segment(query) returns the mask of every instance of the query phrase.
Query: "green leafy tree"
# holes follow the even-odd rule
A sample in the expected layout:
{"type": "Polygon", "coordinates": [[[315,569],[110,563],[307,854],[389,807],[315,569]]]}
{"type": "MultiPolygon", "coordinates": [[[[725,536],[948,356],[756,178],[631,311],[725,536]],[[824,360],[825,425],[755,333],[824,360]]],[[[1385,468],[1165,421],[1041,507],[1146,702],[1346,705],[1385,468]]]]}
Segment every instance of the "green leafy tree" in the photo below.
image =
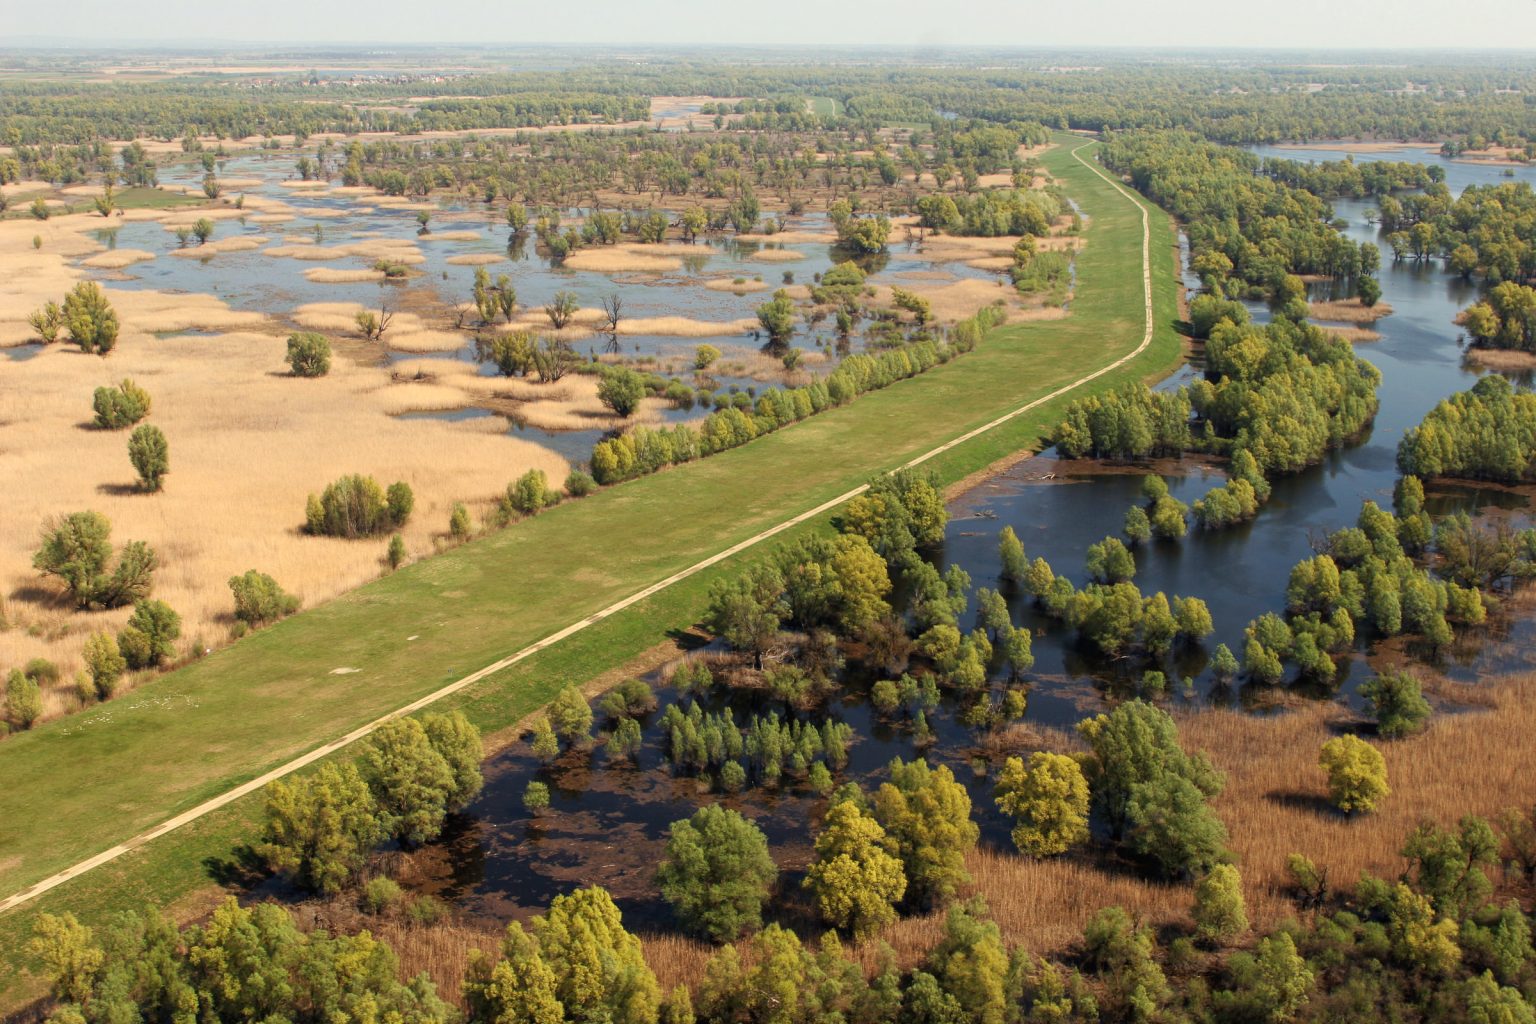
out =
{"type": "Polygon", "coordinates": [[[364,774],[377,804],[377,816],[387,835],[407,848],[437,838],[450,810],[457,783],[453,769],[432,743],[422,722],[406,716],[386,723],[369,738],[362,757],[364,774]]]}
{"type": "Polygon", "coordinates": [[[460,502],[455,502],[451,511],[449,523],[449,531],[454,540],[461,542],[468,540],[473,531],[470,515],[465,505],[460,502]]]}
{"type": "Polygon", "coordinates": [[[55,576],[63,583],[80,608],[88,607],[97,600],[112,552],[110,540],[111,525],[104,515],[87,510],[51,520],[44,524],[43,542],[33,559],[33,566],[45,575],[55,576]]]}
{"type": "Polygon", "coordinates": [[[1133,788],[1127,810],[1130,827],[1128,844],[1132,850],[1155,861],[1171,876],[1202,873],[1209,870],[1226,855],[1225,846],[1228,836],[1225,826],[1206,803],[1206,794],[1193,779],[1181,774],[1164,772],[1138,784],[1133,788]]]}
{"type": "Polygon", "coordinates": [[[175,642],[181,635],[181,617],[162,600],[138,600],[124,629],[118,633],[117,640],[120,650],[130,668],[139,669],[157,666],[175,654],[175,642]]]}
{"type": "Polygon", "coordinates": [[[850,930],[856,937],[868,936],[896,919],[894,905],[902,899],[907,885],[901,862],[886,850],[887,834],[874,818],[860,809],[853,801],[837,803],[828,811],[815,844],[815,856],[803,885],[813,893],[822,920],[834,927],[850,930]]]}
{"type": "Polygon", "coordinates": [[[473,1020],[510,1024],[565,1024],[565,1011],[556,994],[556,981],[554,972],[544,958],[537,940],[515,921],[508,925],[498,956],[494,959],[478,949],[471,952],[463,983],[463,994],[473,1020]]]}
{"type": "Polygon", "coordinates": [[[1157,706],[1136,699],[1079,724],[1078,731],[1090,747],[1090,756],[1083,761],[1084,772],[1089,782],[1094,805],[1118,838],[1130,821],[1129,809],[1137,787],[1169,773],[1189,780],[1208,797],[1220,792],[1223,779],[1200,754],[1188,755],[1179,743],[1176,726],[1171,717],[1157,706]]]}
{"type": "Polygon", "coordinates": [[[1500,841],[1487,822],[1475,815],[1462,817],[1455,830],[1442,829],[1430,823],[1421,823],[1410,836],[1400,852],[1410,865],[1409,877],[1415,889],[1432,901],[1438,914],[1456,920],[1462,920],[1483,909],[1494,889],[1484,870],[1499,863],[1500,841]]]}
{"type": "Polygon", "coordinates": [[[570,1021],[611,1022],[615,1024],[655,1024],[661,999],[659,984],[644,960],[640,941],[623,927],[621,915],[606,890],[595,886],[555,897],[545,914],[533,920],[532,929],[544,961],[554,976],[555,993],[570,1021]]]}
{"type": "Polygon", "coordinates": [[[484,758],[484,749],[479,729],[459,710],[454,712],[427,714],[421,720],[429,742],[450,768],[452,784],[446,794],[446,806],[451,813],[462,810],[479,794],[483,786],[482,762],[484,758]]]}
{"type": "Polygon", "coordinates": [[[1192,911],[1197,935],[1204,941],[1214,944],[1232,940],[1246,931],[1249,925],[1239,872],[1230,864],[1218,864],[1197,883],[1192,911]]]}
{"type": "Polygon", "coordinates": [[[962,784],[958,783],[947,765],[931,768],[925,760],[906,762],[896,759],[889,766],[889,779],[880,786],[872,800],[874,816],[886,832],[889,845],[902,862],[908,883],[908,900],[919,905],[943,905],[970,879],[963,864],[966,854],[976,846],[980,830],[972,820],[970,797],[962,784]]]}
{"type": "Polygon", "coordinates": [[[76,285],[67,295],[63,307],[63,320],[71,340],[87,354],[107,355],[115,346],[119,330],[118,317],[98,284],[93,281],[85,281],[76,285]]]}
{"type": "Polygon", "coordinates": [[[982,1024],[1006,1024],[1013,1009],[1010,991],[1012,985],[1010,960],[999,927],[985,917],[985,906],[979,899],[952,907],[947,912],[940,942],[929,954],[929,969],[960,1011],[960,1020],[982,1024]]]}
{"type": "Polygon", "coordinates": [[[695,351],[694,366],[695,370],[702,372],[706,370],[716,362],[721,356],[720,350],[715,346],[706,343],[698,346],[695,351]]]}
{"type": "Polygon", "coordinates": [[[93,394],[93,407],[96,425],[102,429],[122,429],[137,423],[149,413],[152,403],[149,394],[130,379],[124,379],[117,387],[98,387],[93,394]]]}
{"type": "Polygon", "coordinates": [[[162,431],[154,425],[146,424],[137,427],[130,436],[128,443],[129,457],[138,475],[141,488],[148,491],[158,491],[162,489],[164,476],[169,472],[168,444],[162,431]]]}
{"type": "Polygon", "coordinates": [[[271,870],[287,874],[299,887],[329,895],[341,891],[361,870],[374,847],[386,836],[373,795],[359,770],[352,764],[325,763],[311,775],[271,782],[266,789],[265,832],[255,850],[271,870]]]}
{"type": "Polygon", "coordinates": [[[97,699],[106,701],[113,695],[118,681],[126,670],[127,664],[119,649],[116,638],[109,632],[101,631],[88,638],[84,647],[84,659],[97,699]]]}
{"type": "Polygon", "coordinates": [[[775,343],[784,343],[793,335],[796,321],[795,307],[787,292],[779,289],[769,301],[757,308],[756,314],[762,328],[775,343]]]}
{"type": "MultiPolygon", "coordinates": [[[[58,303],[50,300],[28,316],[28,322],[43,344],[54,344],[58,339],[59,330],[64,326],[63,312],[58,303]]],[[[0,207],[2,213],[4,207],[0,207]]]]}
{"type": "Polygon", "coordinates": [[[313,332],[296,332],[289,335],[287,341],[286,360],[293,375],[299,377],[313,378],[325,376],[329,371],[331,363],[331,346],[326,336],[313,332]]]}
{"type": "Polygon", "coordinates": [[[504,511],[524,516],[534,515],[555,502],[558,497],[549,485],[547,477],[543,470],[531,468],[509,486],[502,502],[504,511]]]}
{"type": "Polygon", "coordinates": [[[1015,820],[1012,837],[1018,849],[1025,854],[1037,857],[1056,856],[1088,839],[1089,786],[1078,763],[1072,757],[1044,752],[1035,752],[1027,765],[1020,757],[1008,757],[994,790],[998,809],[1015,820]]]}
{"type": "Polygon", "coordinates": [[[1293,938],[1288,932],[1280,931],[1260,941],[1256,952],[1235,952],[1227,963],[1232,987],[1215,993],[1214,1004],[1223,1019],[1253,1021],[1259,1024],[1284,1024],[1296,1018],[1309,1001],[1315,984],[1315,975],[1306,958],[1298,952],[1293,938]]]}
{"type": "Polygon", "coordinates": [[[5,692],[5,709],[7,719],[16,727],[23,730],[30,729],[41,715],[42,707],[40,690],[37,682],[19,670],[12,670],[7,677],[5,692]]]}
{"type": "Polygon", "coordinates": [[[52,995],[62,1002],[80,1005],[90,998],[95,983],[105,964],[105,953],[94,941],[93,929],[80,923],[72,913],[66,912],[61,915],[41,913],[33,926],[33,936],[27,944],[28,953],[38,962],[49,981],[52,995]]]}
{"type": "Polygon", "coordinates": [[[557,695],[547,708],[547,716],[554,733],[569,746],[584,744],[589,740],[594,715],[585,697],[575,685],[567,685],[557,695]]]}
{"type": "Polygon", "coordinates": [[[767,900],[779,871],[769,855],[767,841],[762,831],[736,811],[709,804],[688,819],[673,823],[658,877],[661,892],[685,927],[717,941],[730,941],[746,930],[760,926],[762,905],[767,900]]]}
{"type": "Polygon", "coordinates": [[[1319,763],[1326,773],[1330,797],[1335,806],[1347,814],[1372,811],[1390,793],[1385,762],[1380,751],[1354,735],[1342,735],[1325,742],[1320,749],[1319,763]]]}
{"type": "Polygon", "coordinates": [[[1136,568],[1134,558],[1118,538],[1108,537],[1088,547],[1086,567],[1090,577],[1101,583],[1111,584],[1129,581],[1134,577],[1136,568]]]}
{"type": "Polygon", "coordinates": [[[620,418],[627,419],[636,412],[647,392],[645,381],[641,375],[626,367],[604,368],[598,387],[598,398],[620,418]]]}
{"type": "Polygon", "coordinates": [[[1002,577],[1017,583],[1023,581],[1028,570],[1028,563],[1024,548],[1011,526],[1004,526],[999,535],[999,551],[1002,568],[1002,577]]]}
{"type": "Polygon", "coordinates": [[[579,309],[579,301],[576,295],[569,291],[558,291],[549,303],[545,305],[544,310],[552,325],[557,330],[563,329],[571,320],[579,309]]]}
{"type": "Polygon", "coordinates": [[[402,511],[408,516],[413,500],[406,500],[410,493],[407,484],[392,485],[390,497],[371,476],[352,474],[340,478],[327,486],[319,496],[311,495],[306,508],[307,529],[311,534],[348,538],[374,536],[405,524],[403,519],[396,519],[396,515],[402,511]]]}
{"type": "Polygon", "coordinates": [[[1419,680],[1404,673],[1385,673],[1361,685],[1360,692],[1377,721],[1378,732],[1382,737],[1393,739],[1416,733],[1424,727],[1431,713],[1431,708],[1423,696],[1419,680]]]}

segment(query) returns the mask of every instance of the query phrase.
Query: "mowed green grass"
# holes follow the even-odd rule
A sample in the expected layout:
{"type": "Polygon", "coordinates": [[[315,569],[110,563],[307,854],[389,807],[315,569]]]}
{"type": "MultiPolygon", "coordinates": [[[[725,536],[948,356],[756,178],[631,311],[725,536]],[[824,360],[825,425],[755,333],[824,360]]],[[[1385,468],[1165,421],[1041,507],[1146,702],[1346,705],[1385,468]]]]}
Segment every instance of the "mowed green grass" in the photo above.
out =
{"type": "MultiPolygon", "coordinates": [[[[1141,230],[1138,208],[1058,147],[1044,158],[1089,218],[1070,318],[997,329],[975,353],[725,454],[596,493],[420,563],[256,634],[110,703],[0,742],[0,894],[13,893],[586,616],[678,570],[788,518],[1133,350],[1142,338],[1141,230]]],[[[462,707],[485,731],[506,727],[546,701],[566,682],[581,682],[627,661],[699,619],[711,582],[771,548],[773,542],[690,578],[458,694],[446,706],[462,707]]],[[[14,966],[35,913],[68,909],[89,920],[146,902],[169,906],[212,880],[208,862],[223,860],[255,830],[261,799],[255,795],[147,845],[0,918],[0,962],[14,966]]],[[[1166,215],[1151,215],[1156,325],[1154,342],[1140,358],[1061,399],[944,453],[927,464],[944,482],[956,480],[1022,448],[1036,448],[1070,398],[1146,377],[1171,367],[1179,358],[1173,232],[1166,215]]],[[[0,981],[0,1006],[17,996],[8,982],[0,981]]],[[[785,536],[826,527],[813,522],[785,536]]]]}

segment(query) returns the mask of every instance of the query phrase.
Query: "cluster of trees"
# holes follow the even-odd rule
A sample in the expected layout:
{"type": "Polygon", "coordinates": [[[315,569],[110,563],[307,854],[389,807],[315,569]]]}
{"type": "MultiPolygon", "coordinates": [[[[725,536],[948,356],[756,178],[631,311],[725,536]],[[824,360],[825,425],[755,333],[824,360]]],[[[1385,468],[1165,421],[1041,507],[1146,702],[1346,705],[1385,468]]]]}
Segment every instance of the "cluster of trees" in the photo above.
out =
{"type": "MultiPolygon", "coordinates": [[[[889,765],[887,779],[870,795],[850,783],[832,797],[815,843],[816,854],[804,881],[825,924],[863,938],[895,920],[899,909],[921,911],[948,904],[970,880],[963,861],[979,839],[979,829],[971,820],[971,798],[946,765],[934,768],[922,759],[906,762],[895,760],[889,765]]],[[[717,942],[727,942],[763,925],[763,907],[771,900],[779,875],[762,830],[734,811],[712,804],[672,826],[657,882],[683,927],[717,942]]]]}
{"type": "Polygon", "coordinates": [[[608,484],[657,471],[665,466],[687,462],[738,446],[811,415],[847,403],[864,392],[879,389],[932,368],[974,348],[981,335],[996,324],[998,313],[988,306],[950,331],[948,338],[918,341],[870,354],[851,354],[829,375],[802,388],[770,389],[743,401],[744,408],[733,404],[709,414],[697,428],[683,423],[670,429],[636,428],[621,435],[598,442],[591,456],[592,475],[599,484],[608,484]]]}
{"type": "Polygon", "coordinates": [[[1365,160],[1357,163],[1353,158],[1318,162],[1272,158],[1261,161],[1259,173],[1268,178],[1325,198],[1343,197],[1355,199],[1386,196],[1398,191],[1423,190],[1445,181],[1445,168],[1410,161],[1365,160]]]}
{"type": "MultiPolygon", "coordinates": [[[[1315,327],[1283,317],[1264,327],[1222,319],[1212,328],[1207,345],[1207,377],[1175,393],[1158,393],[1139,386],[1078,400],[1070,406],[1053,439],[1067,457],[1147,458],[1192,449],[1233,456],[1246,452],[1252,460],[1235,469],[1234,481],[1246,477],[1260,504],[1258,477],[1293,472],[1319,461],[1327,451],[1358,435],[1376,415],[1379,371],[1353,353],[1349,344],[1315,327]]],[[[1223,507],[1208,508],[1207,517],[1213,522],[1250,509],[1250,496],[1230,492],[1215,501],[1223,507]]]]}
{"type": "Polygon", "coordinates": [[[1105,165],[1128,176],[1137,189],[1179,218],[1190,240],[1192,266],[1210,292],[1235,295],[1254,291],[1272,295],[1288,275],[1320,274],[1341,279],[1372,272],[1380,256],[1366,254],[1332,225],[1332,210],[1322,197],[1264,173],[1265,162],[1252,153],[1213,143],[1187,131],[1138,131],[1113,135],[1100,154],[1105,165]]]}
{"type": "MultiPolygon", "coordinates": [[[[659,723],[670,762],[677,768],[699,773],[713,773],[723,791],[737,792],[749,785],[777,786],[787,771],[792,779],[808,781],[813,791],[830,792],[833,774],[847,766],[847,751],[853,740],[851,726],[828,718],[818,725],[796,718],[782,719],[778,713],[754,714],[742,725],[729,708],[719,713],[706,712],[698,701],[689,701],[686,712],[677,704],[670,705],[659,723]]],[[[790,690],[797,696],[806,689],[804,673],[800,679],[790,680],[790,690]]]]}
{"type": "MultiPolygon", "coordinates": [[[[1289,856],[1285,892],[1305,914],[1255,935],[1236,867],[1216,863],[1193,888],[1189,924],[1159,930],[1112,905],[1096,912],[1068,952],[1048,959],[1009,945],[979,899],[949,905],[932,948],[905,970],[884,943],[873,944],[871,965],[861,965],[831,930],[810,946],[777,922],[714,952],[693,983],[664,991],[609,894],[595,886],[560,895],[527,926],[510,924],[498,951],[473,954],[461,986],[471,1022],[604,1020],[620,1024],[715,1024],[839,1019],[849,1024],[980,1022],[1019,1024],[1208,1020],[1216,1024],[1310,1024],[1341,1019],[1528,1022],[1536,1013],[1527,994],[1536,971],[1530,919],[1516,899],[1500,899],[1499,868],[1519,879],[1536,868],[1533,819],[1524,812],[1508,814],[1500,829],[1473,815],[1448,826],[1421,824],[1403,840],[1404,873],[1394,881],[1365,875],[1350,887],[1333,887],[1325,870],[1300,853],[1289,856]]],[[[55,1024],[96,1024],[152,1016],[169,1006],[212,1019],[289,1020],[296,1024],[362,1018],[449,1024],[460,1019],[423,975],[403,983],[390,947],[368,936],[299,931],[287,910],[270,903],[243,909],[231,898],[202,924],[180,929],[159,914],[128,911],[96,930],[67,915],[40,914],[29,948],[56,1002],[55,1024]]],[[[898,852],[907,838],[932,830],[948,855],[975,837],[945,824],[944,811],[960,811],[965,789],[914,761],[871,797],[848,796],[828,809],[806,882],[824,919],[843,914],[847,932],[862,937],[887,922],[909,867],[950,874],[938,847],[911,865],[898,852]]],[[[759,892],[778,874],[752,825],[735,812],[712,806],[674,827],[664,880],[688,886],[679,895],[698,931],[732,937],[762,918],[759,892]]],[[[1126,813],[1160,789],[1183,791],[1210,770],[1170,745],[1149,718],[1119,732],[1104,771],[1129,770],[1115,788],[1132,793],[1126,813]]],[[[1112,747],[1106,726],[1094,742],[1112,747]]]]}
{"type": "MultiPolygon", "coordinates": [[[[1434,648],[1443,648],[1453,639],[1452,624],[1477,625],[1486,619],[1485,603],[1476,582],[1465,586],[1453,579],[1439,579],[1415,562],[1413,556],[1428,553],[1437,537],[1423,508],[1423,490],[1418,478],[1404,477],[1396,490],[1397,515],[1364,501],[1356,526],[1337,530],[1326,539],[1322,553],[1296,564],[1289,576],[1285,617],[1266,612],[1245,629],[1244,670],[1257,681],[1274,684],[1283,677],[1285,661],[1295,662],[1303,676],[1330,681],[1335,673],[1334,657],[1354,647],[1358,628],[1367,625],[1379,635],[1419,634],[1434,648]]],[[[1480,539],[1468,537],[1469,523],[1462,520],[1446,533],[1452,571],[1460,564],[1459,554],[1482,546],[1480,539]]]]}
{"type": "MultiPolygon", "coordinates": [[[[1138,650],[1155,659],[1163,658],[1176,642],[1198,643],[1213,632],[1212,618],[1204,601],[1196,597],[1174,597],[1171,602],[1161,591],[1147,597],[1127,578],[1112,583],[1092,582],[1078,590],[1067,576],[1057,576],[1043,558],[1036,557],[1023,578],[1022,588],[1046,614],[1077,632],[1080,637],[1105,655],[1119,655],[1138,650]]],[[[1100,569],[1106,575],[1119,575],[1135,564],[1127,551],[1124,558],[1115,558],[1118,539],[1108,537],[1103,545],[1111,550],[1100,555],[1115,562],[1100,569]]]]}
{"type": "Polygon", "coordinates": [[[366,741],[358,762],[328,762],[311,774],[270,783],[266,792],[265,831],[255,851],[272,871],[285,874],[297,886],[318,893],[335,894],[357,878],[375,847],[388,839],[410,848],[438,837],[448,816],[466,806],[482,788],[481,762],[483,754],[479,730],[459,712],[394,719],[378,728],[366,741]]]}
{"type": "Polygon", "coordinates": [[[306,506],[306,529],[313,535],[354,538],[371,536],[404,526],[414,506],[414,496],[410,486],[402,481],[391,484],[386,492],[371,476],[352,474],[338,479],[327,486],[321,494],[310,494],[306,506]]]}
{"type": "Polygon", "coordinates": [[[41,342],[51,344],[57,341],[61,330],[66,331],[70,341],[79,346],[83,352],[105,356],[115,347],[120,327],[117,315],[99,285],[93,281],[82,281],[66,295],[62,306],[50,301],[29,316],[27,320],[41,342]]]}
{"type": "Polygon", "coordinates": [[[1397,462],[1401,472],[1424,478],[1446,476],[1516,483],[1531,479],[1536,455],[1536,395],[1516,390],[1505,377],[1493,373],[1480,379],[1472,388],[1443,400],[1416,426],[1406,431],[1398,447],[1397,462]]]}
{"type": "Polygon", "coordinates": [[[1190,426],[1191,404],[1185,391],[1158,392],[1141,385],[1130,386],[1072,401],[1053,436],[1053,441],[1062,455],[1068,458],[1088,457],[1134,459],[1180,455],[1193,444],[1190,426]]]}
{"type": "Polygon", "coordinates": [[[1490,286],[1509,281],[1527,281],[1536,275],[1536,242],[1532,241],[1536,223],[1536,193],[1526,182],[1482,186],[1470,185],[1457,198],[1442,184],[1430,185],[1423,193],[1401,197],[1384,196],[1379,203],[1378,216],[1396,260],[1443,260],[1446,270],[1469,280],[1477,275],[1490,286]]]}
{"type": "Polygon", "coordinates": [[[1455,322],[1464,327],[1474,346],[1530,352],[1536,349],[1536,289],[1510,281],[1505,281],[1493,287],[1484,299],[1462,311],[1455,322]]]}
{"type": "Polygon", "coordinates": [[[951,195],[941,192],[922,197],[916,202],[916,211],[923,227],[953,235],[993,237],[1011,235],[1046,236],[1058,216],[1068,208],[1065,197],[1057,187],[1040,190],[1015,188],[980,190],[970,194],[951,195]]]}

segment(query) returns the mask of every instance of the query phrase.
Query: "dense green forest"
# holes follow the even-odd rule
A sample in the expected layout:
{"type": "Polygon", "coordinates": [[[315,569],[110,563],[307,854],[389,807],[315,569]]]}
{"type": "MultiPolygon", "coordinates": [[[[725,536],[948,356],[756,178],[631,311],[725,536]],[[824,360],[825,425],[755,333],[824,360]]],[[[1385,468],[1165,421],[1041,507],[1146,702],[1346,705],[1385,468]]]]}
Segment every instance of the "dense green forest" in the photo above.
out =
{"type": "Polygon", "coordinates": [[[1455,151],[1492,141],[1522,149],[1536,136],[1536,116],[1524,98],[1536,82],[1536,70],[1521,61],[1477,55],[1454,61],[1433,55],[1410,71],[1372,55],[1332,67],[1300,56],[1262,56],[1244,67],[1199,59],[1177,63],[1098,54],[1078,68],[1061,66],[1062,55],[1012,57],[1008,64],[978,69],[954,57],[925,67],[897,59],[884,66],[666,60],[618,65],[572,51],[569,69],[458,74],[436,81],[312,81],[312,75],[220,77],[213,81],[106,85],[80,82],[9,82],[0,99],[0,137],[12,143],[84,143],[100,138],[179,138],[188,131],[221,137],[365,130],[400,132],[647,120],[650,96],[746,97],[725,107],[755,127],[797,128],[850,126],[866,130],[893,123],[937,124],[956,116],[995,123],[1036,122],[1072,129],[1186,128],[1220,142],[1269,142],[1345,137],[1449,141],[1455,151]],[[807,97],[831,97],[840,113],[828,118],[809,113],[807,97]]]}

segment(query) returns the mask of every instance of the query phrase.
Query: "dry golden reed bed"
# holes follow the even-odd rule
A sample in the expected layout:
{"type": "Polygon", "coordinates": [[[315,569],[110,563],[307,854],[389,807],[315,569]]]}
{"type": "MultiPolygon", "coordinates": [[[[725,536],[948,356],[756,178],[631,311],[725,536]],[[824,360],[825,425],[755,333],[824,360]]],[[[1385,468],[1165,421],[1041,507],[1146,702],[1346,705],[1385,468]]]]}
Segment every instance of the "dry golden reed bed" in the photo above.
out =
{"type": "MultiPolygon", "coordinates": [[[[310,607],[355,587],[381,572],[385,539],[350,542],[302,535],[305,496],[347,472],[369,473],[385,483],[403,478],[416,491],[416,509],[402,536],[413,557],[429,553],[446,533],[450,505],[461,499],[483,517],[498,492],[528,468],[542,468],[557,482],[569,471],[565,460],[536,444],[471,426],[438,421],[400,421],[388,415],[409,408],[459,408],[476,396],[465,387],[434,397],[414,390],[428,385],[393,380],[387,367],[347,357],[355,341],[339,348],[328,377],[307,381],[287,376],[283,329],[259,313],[232,310],[214,296],[111,289],[106,288],[123,324],[118,346],[107,358],[85,355],[64,341],[5,367],[0,419],[0,479],[17,482],[0,505],[0,601],[12,628],[0,632],[0,667],[16,667],[35,657],[49,657],[64,670],[64,682],[46,696],[45,715],[58,715],[74,705],[71,678],[90,632],[120,628],[129,610],[77,613],[30,567],[42,524],[50,516],[93,508],[112,520],[114,541],[147,540],[162,558],[154,591],[183,616],[183,646],[221,644],[233,623],[227,578],[253,568],[269,573],[310,607]],[[163,494],[139,494],[126,452],[127,432],[92,429],[92,391],[131,376],[154,397],[150,421],[166,433],[172,466],[163,494]],[[189,329],[214,332],[203,336],[154,336],[189,329]]],[[[47,299],[59,300],[81,275],[66,258],[91,255],[101,248],[83,234],[93,221],[81,215],[36,222],[0,222],[0,344],[21,344],[32,337],[24,318],[47,299]]],[[[463,344],[463,336],[432,329],[402,313],[389,340],[423,352],[463,344]]],[[[340,337],[356,307],[339,304],[305,311],[309,320],[340,337]]]]}

